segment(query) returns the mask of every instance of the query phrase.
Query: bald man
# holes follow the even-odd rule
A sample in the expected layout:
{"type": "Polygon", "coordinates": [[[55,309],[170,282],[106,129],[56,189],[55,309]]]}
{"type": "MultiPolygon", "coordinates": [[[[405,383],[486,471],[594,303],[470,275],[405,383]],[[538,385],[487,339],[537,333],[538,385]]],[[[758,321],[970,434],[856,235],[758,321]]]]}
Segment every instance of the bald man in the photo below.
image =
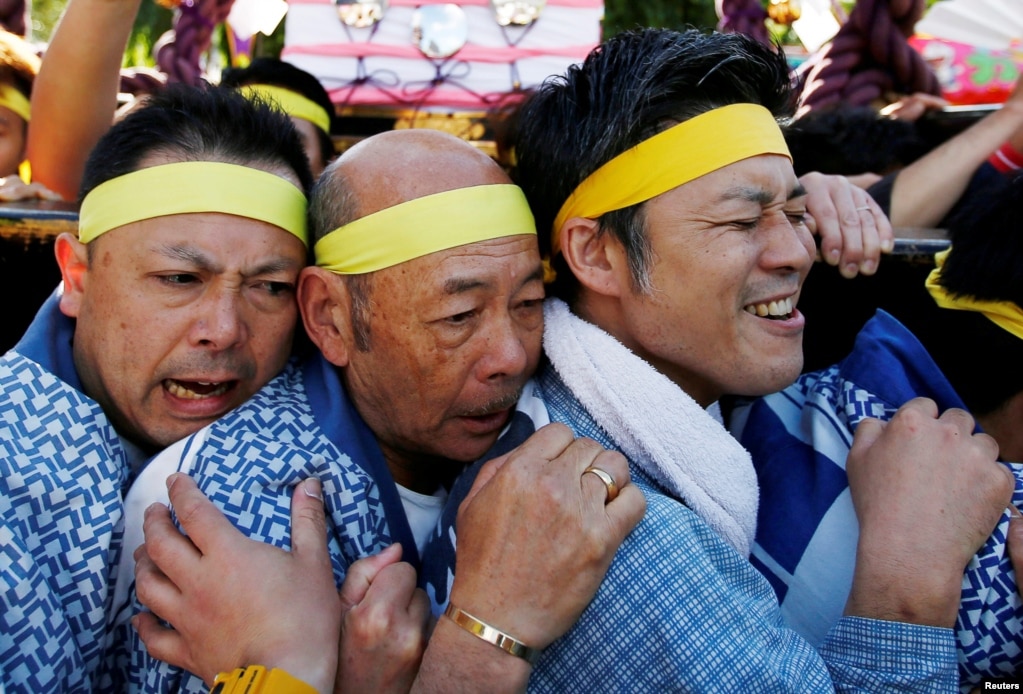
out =
{"type": "MultiPolygon", "coordinates": [[[[317,262],[300,275],[298,298],[306,331],[321,353],[286,370],[245,405],[156,459],[144,473],[157,490],[170,472],[185,471],[239,529],[253,539],[287,547],[290,503],[285,491],[311,476],[321,480],[326,509],[330,555],[338,583],[353,562],[400,542],[405,560],[417,568],[419,549],[435,525],[454,477],[468,464],[494,448],[503,430],[516,430],[538,405],[526,384],[540,357],[544,289],[533,220],[521,193],[490,158],[458,139],[435,131],[389,131],[358,144],[324,172],[309,202],[317,262]]],[[[631,484],[624,459],[558,426],[547,428],[505,459],[477,500],[465,506],[458,581],[451,594],[460,618],[441,621],[434,632],[416,686],[446,690],[525,686],[535,654],[571,626],[595,591],[618,545],[643,514],[644,501],[631,484]]],[[[130,630],[123,632],[131,660],[130,680],[148,692],[178,685],[185,691],[202,691],[217,671],[247,665],[242,633],[219,637],[210,629],[197,629],[208,641],[189,647],[146,615],[139,632],[157,655],[196,674],[154,660],[130,630]]],[[[139,591],[151,609],[186,634],[197,611],[183,608],[181,586],[174,586],[175,565],[151,572],[152,559],[174,555],[179,564],[198,565],[203,546],[190,553],[185,538],[167,532],[162,541],[185,549],[171,553],[150,545],[140,556],[139,591]]],[[[171,487],[175,504],[209,510],[187,484],[171,487]]],[[[413,623],[420,608],[413,596],[405,594],[394,602],[406,604],[413,623]]],[[[322,673],[292,672],[320,689],[322,673]]],[[[146,524],[171,522],[165,510],[155,509],[146,524]]],[[[269,620],[279,641],[289,642],[279,623],[269,620]]],[[[133,500],[139,510],[161,495],[133,500]]],[[[225,581],[198,590],[232,589],[225,581]]],[[[202,601],[212,609],[226,601],[213,598],[202,601]]]]}

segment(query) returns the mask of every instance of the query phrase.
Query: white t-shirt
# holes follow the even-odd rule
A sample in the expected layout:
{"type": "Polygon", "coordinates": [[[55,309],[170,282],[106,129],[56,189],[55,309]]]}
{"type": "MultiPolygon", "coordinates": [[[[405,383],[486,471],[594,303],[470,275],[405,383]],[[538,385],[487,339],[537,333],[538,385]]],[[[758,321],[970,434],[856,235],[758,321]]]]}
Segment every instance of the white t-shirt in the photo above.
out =
{"type": "Polygon", "coordinates": [[[418,550],[423,551],[425,543],[437,524],[448,497],[447,491],[442,487],[432,495],[427,495],[415,492],[400,485],[396,485],[418,550]]]}

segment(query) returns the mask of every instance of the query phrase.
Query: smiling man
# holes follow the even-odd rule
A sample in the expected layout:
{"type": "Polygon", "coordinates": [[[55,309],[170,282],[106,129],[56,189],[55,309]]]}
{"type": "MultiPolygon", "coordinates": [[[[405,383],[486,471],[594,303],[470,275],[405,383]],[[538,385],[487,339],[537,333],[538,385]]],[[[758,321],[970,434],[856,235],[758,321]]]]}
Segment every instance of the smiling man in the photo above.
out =
{"type": "MultiPolygon", "coordinates": [[[[515,145],[520,183],[537,220],[541,247],[550,250],[556,277],[545,307],[544,362],[535,380],[550,419],[627,456],[633,481],[647,496],[648,513],[621,546],[598,593],[574,627],[545,651],[528,682],[530,691],[951,691],[956,685],[953,625],[964,566],[994,526],[1011,493],[1011,477],[994,462],[998,446],[986,435],[971,436],[972,419],[960,409],[938,415],[932,402],[912,401],[889,424],[861,427],[849,461],[850,483],[861,527],[854,584],[844,614],[817,650],[784,625],[770,586],[748,561],[756,526],[759,489],[750,456],[708,410],[725,393],[771,393],[791,383],[801,372],[803,317],[795,306],[814,255],[803,193],[777,122],[791,107],[785,56],[741,35],[645,30],[616,35],[592,52],[583,64],[544,84],[522,109],[515,145]]],[[[472,470],[457,482],[441,527],[424,553],[424,574],[438,614],[443,613],[452,576],[456,576],[454,508],[472,481],[472,470]]]]}

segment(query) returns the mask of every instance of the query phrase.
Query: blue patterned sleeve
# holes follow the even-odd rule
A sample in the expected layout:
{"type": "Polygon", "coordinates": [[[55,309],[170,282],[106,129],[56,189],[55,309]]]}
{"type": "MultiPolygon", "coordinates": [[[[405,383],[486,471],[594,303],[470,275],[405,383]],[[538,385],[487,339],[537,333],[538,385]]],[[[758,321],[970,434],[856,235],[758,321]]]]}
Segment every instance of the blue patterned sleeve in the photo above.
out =
{"type": "Polygon", "coordinates": [[[870,693],[888,691],[903,691],[907,679],[915,681],[925,690],[937,692],[954,692],[958,684],[955,643],[952,629],[925,626],[855,617],[843,617],[832,629],[820,650],[839,691],[870,693]]]}
{"type": "Polygon", "coordinates": [[[957,679],[952,631],[862,620],[868,628],[851,633],[860,624],[843,625],[826,651],[819,652],[783,624],[769,583],[689,509],[647,486],[648,514],[620,549],[598,593],[575,627],[548,648],[536,667],[528,689],[539,692],[592,691],[745,691],[772,692],[883,691],[954,692],[957,679]],[[886,657],[877,655],[877,643],[890,652],[886,657]]]}

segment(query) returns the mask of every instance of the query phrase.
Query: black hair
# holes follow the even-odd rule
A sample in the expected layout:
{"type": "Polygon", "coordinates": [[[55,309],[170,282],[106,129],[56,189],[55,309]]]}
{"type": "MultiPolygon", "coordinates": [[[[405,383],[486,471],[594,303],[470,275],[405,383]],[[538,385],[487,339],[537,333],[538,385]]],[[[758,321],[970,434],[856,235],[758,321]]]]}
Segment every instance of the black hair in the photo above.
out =
{"type": "MultiPolygon", "coordinates": [[[[780,48],[771,48],[740,34],[704,34],[696,30],[641,29],[617,34],[592,51],[581,65],[571,67],[564,76],[547,79],[524,104],[520,112],[514,141],[517,164],[512,176],[523,189],[536,219],[541,250],[550,249],[552,227],[556,214],[575,188],[591,173],[611,159],[661,131],[710,110],[735,103],[762,104],[778,118],[791,116],[794,104],[788,65],[780,48]]],[[[647,289],[649,245],[643,227],[642,204],[605,214],[598,220],[600,232],[610,231],[625,246],[635,287],[647,289]]],[[[553,294],[572,300],[579,285],[559,255],[553,263],[558,276],[551,288],[553,294]]]]}
{"type": "Polygon", "coordinates": [[[911,163],[928,152],[931,146],[918,132],[914,123],[881,116],[875,109],[868,107],[856,107],[841,104],[812,111],[796,120],[784,128],[784,135],[793,158],[793,166],[798,177],[813,170],[824,174],[855,175],[869,172],[884,175],[911,163]]]}
{"type": "Polygon", "coordinates": [[[221,77],[220,86],[228,88],[236,88],[247,85],[262,84],[281,87],[297,93],[312,101],[324,109],[328,116],[330,125],[327,132],[316,129],[322,160],[325,165],[337,154],[330,134],[334,131],[335,107],[326,90],[315,76],[287,62],[272,57],[261,57],[253,60],[248,66],[239,68],[228,68],[221,77]]]}
{"type": "MultiPolygon", "coordinates": [[[[1023,339],[1009,332],[978,312],[940,308],[923,289],[920,306],[897,316],[920,340],[973,415],[984,415],[994,411],[1023,389],[1023,339]]],[[[953,295],[988,301],[1009,302],[1023,308],[1023,239],[1019,226],[1019,212],[1023,207],[1023,176],[1017,176],[1003,186],[994,186],[974,197],[950,229],[952,250],[942,268],[940,284],[953,295]]]]}
{"type": "Polygon", "coordinates": [[[221,161],[245,165],[260,164],[269,168],[287,168],[297,176],[304,193],[308,193],[313,181],[308,160],[297,132],[289,119],[277,110],[265,105],[252,102],[237,92],[222,89],[174,84],[148,98],[148,102],[114,125],[99,141],[87,160],[79,193],[79,203],[93,189],[104,182],[139,169],[142,162],[152,155],[163,153],[178,161],[221,161]]]}

